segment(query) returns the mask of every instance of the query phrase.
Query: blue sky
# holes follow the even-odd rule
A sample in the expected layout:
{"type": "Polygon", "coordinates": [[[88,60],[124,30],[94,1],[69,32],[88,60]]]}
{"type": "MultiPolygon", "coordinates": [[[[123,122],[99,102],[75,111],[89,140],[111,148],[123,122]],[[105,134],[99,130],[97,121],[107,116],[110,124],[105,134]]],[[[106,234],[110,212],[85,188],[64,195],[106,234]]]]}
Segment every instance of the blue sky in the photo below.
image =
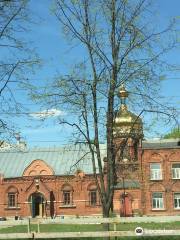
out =
{"type": "MultiPolygon", "coordinates": [[[[30,31],[27,35],[28,39],[32,41],[32,45],[36,50],[39,56],[42,60],[42,67],[36,70],[34,74],[28,74],[27,78],[31,81],[40,86],[44,83],[45,80],[50,80],[58,73],[68,74],[69,70],[71,69],[72,63],[74,63],[82,52],[79,52],[78,48],[71,48],[64,39],[59,25],[55,17],[51,14],[50,10],[52,2],[51,0],[31,0],[30,4],[30,8],[36,18],[37,23],[32,26],[30,31]]],[[[55,124],[56,117],[49,118],[43,122],[33,117],[30,118],[25,114],[20,117],[15,117],[14,121],[19,128],[21,136],[27,141],[27,144],[31,146],[36,145],[59,145],[66,144],[70,135],[71,129],[62,127],[56,123],[55,124]]],[[[167,73],[167,78],[162,85],[162,95],[166,96],[169,101],[179,108],[180,100],[180,71],[176,71],[167,73]]],[[[175,17],[179,23],[179,31],[180,29],[180,17],[179,13],[180,5],[180,0],[158,0],[155,1],[159,11],[160,24],[163,25],[172,18],[175,17]]],[[[25,105],[29,108],[28,111],[32,113],[45,110],[38,105],[29,101],[24,90],[17,89],[17,94],[16,95],[19,100],[23,97],[25,105]]],[[[180,62],[180,49],[176,49],[171,53],[166,56],[171,62],[176,64],[180,62]]]]}

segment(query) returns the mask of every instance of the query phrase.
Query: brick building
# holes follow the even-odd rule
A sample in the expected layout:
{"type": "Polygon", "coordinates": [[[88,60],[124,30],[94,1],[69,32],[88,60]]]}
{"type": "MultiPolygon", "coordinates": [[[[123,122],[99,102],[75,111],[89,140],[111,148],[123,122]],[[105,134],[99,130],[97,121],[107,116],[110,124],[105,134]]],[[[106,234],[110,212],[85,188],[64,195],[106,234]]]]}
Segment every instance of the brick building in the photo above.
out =
{"type": "Polygon", "coordinates": [[[152,215],[156,214],[163,215],[180,215],[180,140],[163,140],[159,141],[145,142],[143,144],[142,160],[143,184],[143,192],[142,205],[143,213],[147,215],[152,215]]]}
{"type": "MultiPolygon", "coordinates": [[[[90,154],[85,154],[89,151],[85,144],[77,144],[77,145],[62,147],[43,148],[21,149],[17,148],[0,152],[0,169],[1,173],[0,180],[0,216],[30,216],[34,217],[39,216],[70,215],[82,215],[101,214],[100,200],[99,202],[96,186],[92,173],[90,154]],[[86,158],[78,163],[75,168],[71,167],[83,156],[86,155],[86,158]]],[[[103,144],[102,147],[102,154],[105,149],[103,144]]]]}
{"type": "MultiPolygon", "coordinates": [[[[102,212],[97,190],[92,172],[91,161],[91,157],[86,144],[79,144],[60,147],[39,148],[37,147],[30,149],[19,143],[16,147],[1,147],[0,156],[0,216],[12,217],[17,215],[23,217],[27,216],[34,217],[41,217],[63,215],[98,215],[102,212]]],[[[113,208],[115,213],[122,216],[143,215],[180,215],[180,140],[178,139],[151,141],[142,141],[143,137],[143,126],[140,118],[128,110],[125,101],[128,95],[125,89],[121,88],[120,92],[121,102],[120,108],[115,118],[114,129],[114,145],[117,152],[116,159],[116,182],[113,203],[113,208]]],[[[101,144],[101,153],[104,159],[104,168],[106,172],[106,144],[101,144]]]]}
{"type": "Polygon", "coordinates": [[[114,211],[123,216],[142,215],[173,215],[180,214],[180,139],[171,139],[151,141],[152,140],[143,141],[143,124],[139,116],[138,116],[127,110],[126,99],[128,97],[128,93],[123,86],[120,90],[121,106],[115,118],[114,127],[114,140],[116,148],[119,152],[116,157],[117,184],[115,185],[114,204],[114,211]]]}
{"type": "MultiPolygon", "coordinates": [[[[177,139],[168,139],[166,140],[154,140],[142,141],[142,146],[140,150],[139,161],[137,165],[137,170],[133,169],[134,173],[132,174],[130,173],[124,176],[121,181],[119,181],[115,187],[116,191],[114,197],[114,210],[122,215],[130,216],[133,215],[180,215],[180,141],[177,139]]],[[[129,166],[127,166],[128,171],[129,173],[129,166]]]]}

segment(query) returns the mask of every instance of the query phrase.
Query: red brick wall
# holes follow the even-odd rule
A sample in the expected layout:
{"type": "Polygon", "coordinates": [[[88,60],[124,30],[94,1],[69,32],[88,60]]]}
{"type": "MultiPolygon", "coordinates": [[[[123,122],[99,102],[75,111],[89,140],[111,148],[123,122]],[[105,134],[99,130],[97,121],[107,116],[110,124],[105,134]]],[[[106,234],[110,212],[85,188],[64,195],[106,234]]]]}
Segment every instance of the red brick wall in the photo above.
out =
{"type": "MultiPolygon", "coordinates": [[[[141,213],[141,190],[139,189],[127,189],[126,191],[125,189],[125,194],[130,197],[129,198],[130,202],[132,211],[131,214],[133,216],[137,214],[140,215],[141,213]]],[[[119,216],[121,215],[121,209],[124,207],[123,204],[122,200],[124,195],[124,190],[116,190],[114,194],[114,199],[113,204],[114,208],[113,208],[115,213],[119,216]]]]}
{"type": "MultiPolygon", "coordinates": [[[[16,215],[21,216],[31,216],[30,206],[28,202],[30,195],[35,192],[39,192],[43,194],[48,204],[50,199],[50,191],[54,192],[54,211],[56,215],[80,215],[101,214],[101,208],[99,205],[95,206],[89,206],[89,195],[88,186],[94,184],[94,180],[92,176],[87,175],[82,179],[77,178],[77,176],[60,177],[54,176],[40,176],[39,185],[37,189],[36,183],[34,177],[27,177],[6,179],[5,178],[0,186],[0,193],[1,191],[0,200],[0,216],[7,216],[7,217],[16,215]],[[68,207],[63,205],[62,200],[63,202],[62,187],[64,183],[68,183],[72,188],[73,201],[73,205],[68,207]],[[8,208],[7,202],[7,198],[8,190],[12,186],[16,188],[18,193],[18,208],[8,208]]],[[[50,214],[50,210],[48,206],[46,206],[47,211],[46,212],[48,217],[50,214]]]]}
{"type": "MultiPolygon", "coordinates": [[[[19,178],[5,178],[4,180],[2,174],[0,177],[0,216],[12,217],[16,215],[21,216],[31,216],[31,210],[29,202],[29,198],[33,193],[38,192],[42,193],[46,201],[46,214],[44,215],[50,216],[50,192],[53,192],[54,196],[54,215],[82,215],[101,214],[102,210],[100,205],[93,206],[89,206],[89,189],[94,186],[95,187],[94,179],[92,175],[77,174],[72,176],[56,176],[52,175],[52,170],[49,171],[49,175],[45,176],[28,176],[28,169],[25,170],[26,175],[19,178]],[[63,198],[62,189],[65,183],[72,188],[73,201],[71,206],[63,206],[63,198]],[[17,191],[18,201],[18,208],[8,208],[8,191],[17,191]],[[35,178],[39,178],[39,183],[36,182],[35,178]]],[[[139,156],[139,164],[140,170],[137,175],[141,182],[141,176],[142,178],[142,189],[126,189],[126,194],[130,196],[132,207],[132,213],[134,214],[143,212],[146,215],[173,215],[180,214],[180,210],[174,209],[174,193],[180,192],[180,179],[174,180],[172,177],[171,169],[172,163],[180,162],[180,153],[179,149],[147,149],[142,151],[142,158],[139,156]],[[163,193],[164,203],[164,210],[152,210],[152,192],[159,192],[163,193]],[[150,163],[161,163],[163,180],[150,180],[150,163]]],[[[115,190],[114,197],[114,211],[118,216],[122,207],[122,201],[121,201],[123,190],[115,190]]],[[[48,168],[46,168],[47,172],[48,168]]]]}
{"type": "Polygon", "coordinates": [[[143,164],[143,176],[144,182],[142,192],[143,190],[143,200],[142,198],[143,208],[144,214],[149,215],[173,215],[180,214],[180,210],[178,210],[174,209],[174,197],[173,197],[175,192],[180,192],[180,179],[176,180],[172,179],[172,173],[171,169],[172,163],[180,162],[180,153],[179,149],[156,149],[158,150],[153,149],[149,150],[145,149],[142,156],[143,164]],[[152,193],[155,192],[161,192],[163,193],[164,205],[164,209],[162,210],[153,210],[152,207],[152,193]],[[150,180],[150,163],[160,163],[162,168],[162,180],[150,180]]]}

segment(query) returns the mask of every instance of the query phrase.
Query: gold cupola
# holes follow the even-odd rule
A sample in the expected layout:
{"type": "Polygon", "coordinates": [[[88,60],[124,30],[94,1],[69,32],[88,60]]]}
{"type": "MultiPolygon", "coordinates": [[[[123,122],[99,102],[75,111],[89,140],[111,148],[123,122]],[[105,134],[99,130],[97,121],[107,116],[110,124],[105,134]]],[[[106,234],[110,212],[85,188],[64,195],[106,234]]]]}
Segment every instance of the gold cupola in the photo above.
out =
{"type": "Polygon", "coordinates": [[[120,108],[117,113],[114,120],[114,130],[113,132],[115,139],[116,137],[123,138],[131,137],[136,138],[142,138],[143,136],[143,124],[141,118],[128,110],[126,103],[126,99],[127,99],[129,94],[126,90],[124,86],[125,85],[122,85],[119,90],[119,96],[121,100],[121,104],[120,108]]]}

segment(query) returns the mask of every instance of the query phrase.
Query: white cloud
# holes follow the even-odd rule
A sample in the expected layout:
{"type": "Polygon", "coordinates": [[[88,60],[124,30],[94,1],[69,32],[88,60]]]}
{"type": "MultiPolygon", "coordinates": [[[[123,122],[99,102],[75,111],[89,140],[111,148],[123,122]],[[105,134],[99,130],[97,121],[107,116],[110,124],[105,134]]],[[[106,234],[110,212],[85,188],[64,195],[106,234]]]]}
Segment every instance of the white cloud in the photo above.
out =
{"type": "Polygon", "coordinates": [[[61,116],[66,114],[62,111],[57,109],[52,108],[52,109],[40,111],[41,112],[36,112],[29,114],[30,116],[36,119],[42,119],[47,118],[61,116]]]}

